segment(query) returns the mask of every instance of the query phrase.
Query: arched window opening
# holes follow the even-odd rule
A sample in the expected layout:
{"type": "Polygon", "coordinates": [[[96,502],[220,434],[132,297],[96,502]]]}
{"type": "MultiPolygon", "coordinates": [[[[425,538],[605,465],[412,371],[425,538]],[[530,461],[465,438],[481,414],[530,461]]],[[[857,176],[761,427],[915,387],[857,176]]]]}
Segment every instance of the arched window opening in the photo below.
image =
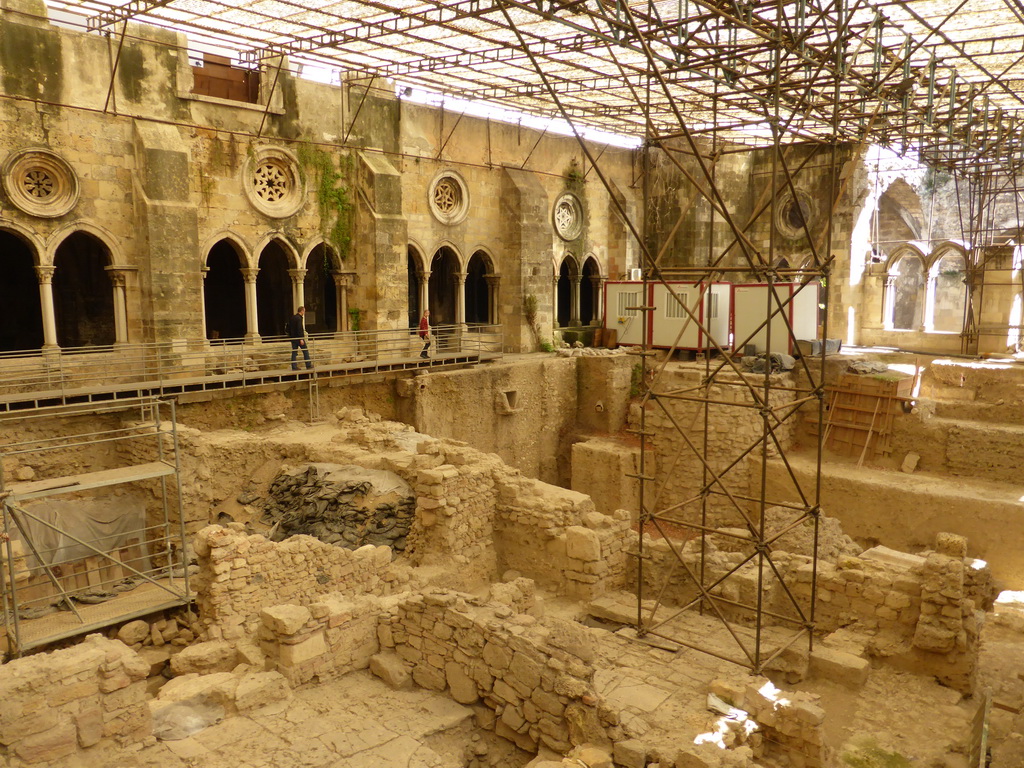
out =
{"type": "Polygon", "coordinates": [[[337,309],[337,292],[333,273],[336,268],[333,251],[324,244],[320,244],[311,251],[307,258],[303,290],[305,313],[305,326],[308,333],[326,333],[341,330],[338,324],[337,309]]]}
{"type": "Polygon", "coordinates": [[[258,331],[261,337],[282,336],[285,332],[285,328],[288,320],[294,312],[292,296],[291,280],[288,273],[289,263],[283,247],[278,242],[271,242],[263,249],[258,262],[259,270],[256,281],[258,331]]]}
{"type": "Polygon", "coordinates": [[[111,280],[105,269],[110,263],[109,251],[103,243],[88,233],[76,232],[63,241],[57,249],[54,261],[53,287],[58,345],[64,347],[102,346],[115,344],[115,325],[113,291],[111,280]]]}
{"type": "Polygon", "coordinates": [[[34,259],[31,250],[19,237],[7,232],[0,232],[0,268],[4,276],[0,283],[0,304],[3,308],[4,319],[0,326],[0,352],[40,349],[44,342],[39,285],[34,266],[34,259]]]}
{"type": "Polygon", "coordinates": [[[577,264],[570,255],[563,259],[559,269],[556,293],[557,297],[557,308],[556,321],[559,327],[568,327],[579,323],[579,319],[576,315],[577,307],[576,301],[579,278],[579,272],[577,264]]]}
{"type": "Polygon", "coordinates": [[[965,271],[965,260],[959,253],[949,252],[937,260],[930,273],[929,295],[931,311],[930,328],[935,331],[958,332],[962,330],[966,300],[966,287],[964,283],[965,271]]]}
{"type": "Polygon", "coordinates": [[[204,302],[206,323],[205,332],[208,339],[240,338],[246,334],[245,286],[241,270],[241,261],[234,247],[227,241],[221,241],[214,245],[207,257],[207,270],[204,282],[204,302]]]}
{"type": "Polygon", "coordinates": [[[898,260],[889,271],[889,324],[891,328],[902,330],[916,330],[922,325],[923,311],[923,291],[925,283],[925,273],[921,259],[914,255],[905,255],[898,260]]]}
{"type": "Polygon", "coordinates": [[[431,261],[430,276],[428,286],[428,305],[431,315],[431,325],[437,325],[455,324],[456,320],[456,301],[455,276],[458,270],[458,259],[452,248],[442,247],[434,255],[431,261]]]}
{"type": "Polygon", "coordinates": [[[590,256],[584,263],[580,288],[580,320],[583,326],[595,325],[602,320],[598,315],[600,282],[599,277],[599,270],[596,260],[590,256]]]}
{"type": "Polygon", "coordinates": [[[407,285],[408,311],[408,324],[410,328],[418,327],[420,317],[422,313],[421,298],[420,262],[417,251],[410,245],[407,251],[407,285]]]}
{"type": "Polygon", "coordinates": [[[490,272],[485,255],[478,251],[471,257],[467,270],[465,289],[465,318],[467,323],[486,324],[490,322],[490,304],[489,287],[486,277],[490,272]]]}

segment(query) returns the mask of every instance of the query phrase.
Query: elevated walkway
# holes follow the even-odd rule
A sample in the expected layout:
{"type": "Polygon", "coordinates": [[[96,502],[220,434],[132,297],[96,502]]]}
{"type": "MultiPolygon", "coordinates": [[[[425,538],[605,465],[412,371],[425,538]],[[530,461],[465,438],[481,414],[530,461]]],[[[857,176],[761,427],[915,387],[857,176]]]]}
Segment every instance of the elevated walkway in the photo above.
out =
{"type": "Polygon", "coordinates": [[[422,344],[415,332],[404,329],[352,332],[312,336],[308,344],[314,368],[306,371],[301,353],[298,357],[299,371],[291,370],[291,342],[281,338],[253,342],[242,339],[222,340],[185,340],[163,343],[35,351],[0,356],[0,413],[63,405],[97,403],[144,397],[193,395],[200,400],[204,393],[226,390],[260,391],[279,385],[302,385],[314,387],[331,379],[473,365],[502,357],[501,326],[435,327],[430,358],[420,358],[422,344]]]}

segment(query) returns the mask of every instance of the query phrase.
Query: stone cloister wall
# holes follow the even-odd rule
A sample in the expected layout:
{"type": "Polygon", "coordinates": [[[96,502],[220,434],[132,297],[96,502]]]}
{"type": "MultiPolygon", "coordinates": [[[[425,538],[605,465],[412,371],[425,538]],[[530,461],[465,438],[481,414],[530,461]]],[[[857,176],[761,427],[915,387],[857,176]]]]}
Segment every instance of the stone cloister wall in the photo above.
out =
{"type": "MultiPolygon", "coordinates": [[[[605,190],[592,172],[583,179],[582,154],[574,139],[401,101],[389,83],[344,80],[341,88],[296,77],[287,61],[277,76],[277,60],[265,63],[260,104],[248,104],[192,94],[193,76],[184,35],[131,23],[112,79],[106,37],[48,23],[41,0],[5,3],[0,22],[6,72],[0,109],[8,191],[0,225],[25,245],[17,259],[30,259],[46,294],[53,278],[57,248],[74,232],[86,232],[101,248],[113,298],[117,343],[203,339],[213,330],[204,321],[204,283],[212,277],[207,256],[218,242],[237,256],[240,278],[205,301],[231,304],[248,336],[282,333],[271,312],[290,314],[321,267],[320,244],[328,245],[326,272],[315,280],[335,283],[337,329],[349,328],[356,309],[361,329],[408,327],[410,305],[410,253],[419,278],[430,270],[432,256],[444,245],[456,255],[452,273],[440,277],[461,293],[471,257],[479,252],[486,266],[491,317],[507,326],[509,348],[533,348],[537,340],[522,314],[524,296],[536,296],[540,329],[550,323],[554,275],[562,257],[595,258],[601,277],[620,277],[636,261],[605,190]],[[553,224],[553,208],[571,184],[584,220],[578,232],[561,237],[553,224]],[[59,192],[34,200],[10,191],[35,172],[47,173],[59,192]],[[435,183],[456,179],[461,197],[454,211],[440,211],[431,203],[435,183]],[[346,188],[351,211],[346,213],[321,186],[325,173],[334,186],[346,188]],[[267,249],[282,253],[287,267],[271,267],[267,249]]],[[[612,147],[595,147],[619,198],[634,209],[633,152],[612,147]]],[[[60,342],[44,297],[39,324],[48,346],[60,342]]],[[[40,290],[26,278],[25,293],[40,290]]],[[[57,317],[72,310],[58,305],[57,317]]]]}

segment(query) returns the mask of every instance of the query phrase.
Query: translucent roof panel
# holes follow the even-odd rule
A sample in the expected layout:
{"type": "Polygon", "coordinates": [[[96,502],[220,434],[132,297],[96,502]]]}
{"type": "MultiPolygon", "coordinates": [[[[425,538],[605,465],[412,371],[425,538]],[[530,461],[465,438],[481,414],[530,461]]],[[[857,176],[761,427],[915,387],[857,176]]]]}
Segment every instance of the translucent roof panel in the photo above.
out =
{"type": "Polygon", "coordinates": [[[1022,161],[1021,119],[1024,106],[1024,17],[1018,0],[864,0],[854,3],[830,0],[392,0],[366,2],[319,0],[50,0],[51,7],[73,8],[87,17],[91,30],[116,29],[126,18],[182,29],[194,40],[212,39],[250,62],[280,54],[365,75],[398,79],[433,91],[539,115],[564,114],[589,127],[653,139],[690,129],[710,132],[730,142],[765,143],[764,124],[799,140],[855,140],[913,149],[941,163],[1022,161]]]}

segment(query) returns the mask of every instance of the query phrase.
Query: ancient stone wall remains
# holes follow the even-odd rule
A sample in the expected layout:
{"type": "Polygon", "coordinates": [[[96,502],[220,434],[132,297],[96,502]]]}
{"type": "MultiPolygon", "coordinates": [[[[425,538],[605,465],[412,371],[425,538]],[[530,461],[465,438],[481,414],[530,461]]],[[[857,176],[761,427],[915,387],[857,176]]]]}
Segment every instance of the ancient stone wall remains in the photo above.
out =
{"type": "Polygon", "coordinates": [[[370,659],[379,649],[377,637],[377,619],[384,608],[382,599],[368,596],[350,598],[332,593],[307,606],[288,604],[264,608],[260,614],[259,641],[269,667],[283,675],[292,687],[311,682],[321,682],[369,666],[370,659]]]}
{"type": "MultiPolygon", "coordinates": [[[[750,457],[760,459],[759,447],[731,468],[727,469],[744,451],[761,438],[762,421],[756,409],[748,407],[753,401],[747,387],[714,385],[707,395],[716,401],[736,403],[736,407],[716,406],[712,409],[710,422],[705,426],[703,408],[699,403],[663,398],[647,405],[646,429],[653,432],[652,442],[654,446],[656,487],[663,488],[660,498],[678,500],[696,497],[703,481],[703,465],[686,440],[701,452],[705,427],[709,432],[706,458],[712,470],[720,476],[726,488],[746,490],[753,472],[750,457]],[[679,429],[685,432],[686,438],[681,435],[679,429]]],[[[664,371],[659,390],[680,390],[696,386],[703,375],[703,367],[680,367],[664,371]]],[[[730,501],[720,493],[709,496],[710,525],[738,525],[741,519],[730,501]]],[[[798,429],[799,418],[791,417],[775,428],[776,439],[783,446],[790,445],[798,429]]],[[[774,389],[770,404],[775,408],[793,400],[793,393],[774,389]]],[[[795,373],[776,375],[776,385],[790,387],[798,385],[795,373]]],[[[697,521],[700,508],[692,505],[680,511],[697,521]]],[[[769,457],[778,456],[777,447],[769,440],[769,457]]],[[[785,415],[788,409],[782,409],[778,414],[785,415]]]]}
{"type": "Polygon", "coordinates": [[[80,644],[50,653],[15,659],[3,665],[0,682],[0,744],[14,766],[23,765],[62,767],[67,765],[66,759],[79,750],[110,742],[124,746],[139,744],[151,736],[152,724],[145,682],[150,666],[123,643],[93,634],[80,644]]]}
{"type": "Polygon", "coordinates": [[[597,698],[591,685],[593,652],[587,630],[572,622],[551,619],[539,622],[528,614],[514,615],[513,609],[505,606],[481,605],[468,596],[447,591],[405,598],[380,617],[379,638],[382,649],[394,651],[411,669],[412,679],[422,687],[439,691],[449,689],[454,700],[467,704],[481,704],[494,715],[486,719],[486,727],[533,753],[541,744],[563,753],[573,744],[583,743],[591,735],[606,739],[597,709],[597,698]]]}
{"type": "Polygon", "coordinates": [[[626,548],[630,542],[630,514],[619,510],[613,515],[603,515],[595,510],[589,497],[579,493],[549,486],[519,478],[500,487],[496,537],[500,570],[513,569],[571,596],[589,600],[608,590],[623,586],[626,570],[626,548]]]}
{"type": "MultiPolygon", "coordinates": [[[[743,712],[730,717],[723,717],[719,722],[719,735],[726,747],[734,747],[748,742],[755,758],[781,762],[781,764],[809,768],[822,768],[831,764],[832,751],[827,744],[824,724],[825,712],[818,703],[818,695],[780,691],[765,677],[750,677],[739,680],[716,680],[711,685],[711,692],[728,704],[743,712]],[[747,719],[756,723],[757,729],[744,735],[747,719]]],[[[706,743],[715,743],[709,737],[706,743]]]]}
{"type": "Polygon", "coordinates": [[[260,535],[246,535],[241,524],[233,523],[227,528],[212,526],[204,529],[195,536],[193,542],[201,569],[193,582],[197,595],[197,601],[208,638],[235,640],[255,634],[260,626],[260,612],[266,605],[278,605],[282,600],[308,606],[323,595],[334,593],[349,595],[382,595],[394,591],[404,583],[401,569],[392,569],[390,548],[366,546],[354,551],[328,544],[307,536],[297,536],[280,543],[274,543],[260,535]]]}

